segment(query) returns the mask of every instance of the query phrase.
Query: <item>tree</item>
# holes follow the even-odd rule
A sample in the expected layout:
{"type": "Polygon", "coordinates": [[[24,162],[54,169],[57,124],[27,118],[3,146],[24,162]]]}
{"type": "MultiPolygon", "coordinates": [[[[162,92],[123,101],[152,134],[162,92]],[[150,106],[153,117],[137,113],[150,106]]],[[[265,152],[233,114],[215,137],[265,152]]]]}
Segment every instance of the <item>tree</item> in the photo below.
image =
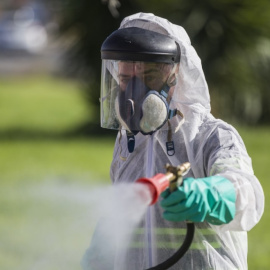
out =
{"type": "Polygon", "coordinates": [[[77,77],[83,82],[85,93],[85,98],[89,101],[89,106],[93,106],[96,116],[92,121],[94,121],[97,129],[99,124],[99,111],[100,79],[101,63],[100,50],[102,43],[109,34],[118,28],[122,19],[130,13],[137,10],[136,6],[130,1],[125,1],[125,3],[121,3],[121,7],[118,6],[118,1],[113,0],[105,1],[99,1],[79,0],[81,1],[66,0],[61,8],[63,11],[59,20],[60,24],[60,33],[69,38],[71,44],[68,48],[65,57],[65,72],[67,76],[77,77]]]}
{"type": "Polygon", "coordinates": [[[264,45],[269,41],[270,17],[268,13],[270,6],[270,1],[266,0],[204,0],[200,1],[192,0],[188,1],[182,0],[153,0],[91,1],[83,0],[77,1],[67,0],[65,6],[64,14],[61,21],[61,29],[63,33],[68,33],[75,38],[75,42],[68,52],[72,63],[69,67],[69,71],[84,79],[87,84],[88,97],[92,104],[98,105],[100,72],[100,47],[105,38],[114,30],[118,28],[121,20],[126,16],[139,11],[150,12],[166,18],[172,22],[183,26],[187,31],[197,52],[201,58],[213,101],[212,108],[215,115],[231,119],[241,119],[249,123],[266,122],[270,121],[268,105],[270,101],[269,93],[268,78],[270,62],[269,49],[264,45]],[[260,49],[264,46],[264,52],[260,49]]]}
{"type": "Polygon", "coordinates": [[[145,12],[152,12],[160,16],[164,16],[174,23],[182,25],[187,31],[191,39],[193,45],[200,56],[209,87],[212,99],[212,109],[215,115],[231,119],[244,121],[247,123],[259,123],[270,122],[268,105],[270,101],[269,94],[268,78],[264,74],[269,74],[270,58],[270,53],[265,44],[269,45],[270,31],[270,18],[269,14],[270,2],[267,0],[254,1],[250,0],[203,0],[199,1],[193,0],[188,1],[182,0],[176,0],[160,1],[158,6],[154,0],[142,1],[144,0],[137,0],[145,12]]]}

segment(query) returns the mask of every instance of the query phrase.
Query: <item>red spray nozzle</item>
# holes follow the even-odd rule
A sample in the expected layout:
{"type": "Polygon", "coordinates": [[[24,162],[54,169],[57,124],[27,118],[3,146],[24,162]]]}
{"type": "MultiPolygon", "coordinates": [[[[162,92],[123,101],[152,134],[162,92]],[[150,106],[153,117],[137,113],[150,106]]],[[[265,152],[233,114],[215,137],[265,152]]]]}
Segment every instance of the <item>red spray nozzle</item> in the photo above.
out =
{"type": "Polygon", "coordinates": [[[156,203],[160,195],[169,185],[169,180],[166,174],[162,174],[160,173],[151,178],[141,178],[136,181],[136,183],[140,183],[145,184],[148,188],[150,192],[152,200],[150,204],[151,205],[156,203]]]}
{"type": "Polygon", "coordinates": [[[188,171],[190,167],[190,163],[187,162],[180,165],[176,167],[174,167],[168,164],[166,165],[167,173],[165,174],[160,173],[150,178],[141,178],[135,181],[138,183],[145,184],[148,189],[150,192],[152,200],[150,204],[151,205],[155,204],[157,202],[158,198],[163,191],[167,188],[169,187],[171,191],[175,190],[178,186],[182,184],[182,176],[188,171]]]}

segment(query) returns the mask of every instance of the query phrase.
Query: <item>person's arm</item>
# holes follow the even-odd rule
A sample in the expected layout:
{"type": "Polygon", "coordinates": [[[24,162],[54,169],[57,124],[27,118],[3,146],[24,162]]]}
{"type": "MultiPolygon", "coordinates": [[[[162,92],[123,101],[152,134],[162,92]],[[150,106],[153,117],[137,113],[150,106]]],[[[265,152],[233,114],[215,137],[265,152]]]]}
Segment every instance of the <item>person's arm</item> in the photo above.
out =
{"type": "Polygon", "coordinates": [[[183,185],[176,192],[170,193],[166,190],[162,195],[164,198],[161,204],[165,211],[163,215],[165,219],[176,221],[188,220],[196,222],[201,222],[206,221],[215,225],[223,225],[219,228],[235,230],[249,230],[258,222],[262,215],[264,206],[264,195],[260,184],[253,172],[251,162],[242,140],[236,131],[228,125],[214,130],[205,143],[203,150],[205,173],[207,177],[195,179],[191,178],[185,179],[183,185]]]}
{"type": "Polygon", "coordinates": [[[224,225],[224,229],[248,231],[258,223],[263,213],[264,207],[264,194],[261,186],[253,171],[251,160],[247,153],[244,143],[236,130],[227,124],[222,127],[216,128],[208,140],[204,147],[205,151],[204,158],[205,158],[206,170],[207,175],[211,176],[216,175],[222,176],[231,181],[234,186],[236,193],[236,210],[234,219],[228,224],[224,225]]]}

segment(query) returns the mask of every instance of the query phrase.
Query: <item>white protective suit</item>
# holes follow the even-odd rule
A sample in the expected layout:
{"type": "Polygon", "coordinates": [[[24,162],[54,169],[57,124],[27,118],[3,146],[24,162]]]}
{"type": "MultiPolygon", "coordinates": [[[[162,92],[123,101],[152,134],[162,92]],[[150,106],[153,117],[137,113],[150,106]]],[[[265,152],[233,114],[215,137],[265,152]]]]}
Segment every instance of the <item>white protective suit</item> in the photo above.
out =
{"type": "MultiPolygon", "coordinates": [[[[236,192],[236,214],[233,220],[228,224],[217,226],[212,225],[206,222],[196,224],[195,234],[192,246],[182,259],[170,269],[183,269],[187,270],[210,269],[224,270],[235,269],[247,269],[247,231],[257,224],[262,215],[264,207],[264,196],[261,185],[254,175],[250,158],[247,153],[244,143],[238,133],[233,127],[221,120],[214,118],[210,112],[210,100],[208,88],[202,68],[200,59],[191,44],[189,37],[183,28],[153,14],[138,13],[123,19],[120,28],[137,27],[154,31],[167,35],[175,39],[180,46],[181,52],[180,68],[177,77],[178,82],[169,107],[178,109],[183,113],[185,120],[184,124],[179,127],[178,123],[182,120],[179,114],[170,120],[173,130],[172,139],[175,145],[175,154],[170,157],[167,153],[166,146],[168,131],[162,128],[151,135],[143,135],[139,133],[135,136],[136,142],[134,153],[128,153],[125,131],[121,131],[122,135],[119,146],[119,133],[116,142],[111,169],[111,178],[113,183],[132,182],[142,177],[150,177],[158,173],[166,173],[165,164],[169,163],[175,166],[185,162],[191,162],[191,169],[186,177],[201,178],[214,175],[221,175],[233,182],[236,192]]],[[[118,254],[120,259],[115,258],[115,266],[111,265],[111,269],[136,270],[147,269],[164,261],[172,255],[180,246],[185,233],[185,222],[169,222],[162,218],[162,207],[157,203],[149,208],[134,239],[134,245],[124,254],[118,254]]]]}

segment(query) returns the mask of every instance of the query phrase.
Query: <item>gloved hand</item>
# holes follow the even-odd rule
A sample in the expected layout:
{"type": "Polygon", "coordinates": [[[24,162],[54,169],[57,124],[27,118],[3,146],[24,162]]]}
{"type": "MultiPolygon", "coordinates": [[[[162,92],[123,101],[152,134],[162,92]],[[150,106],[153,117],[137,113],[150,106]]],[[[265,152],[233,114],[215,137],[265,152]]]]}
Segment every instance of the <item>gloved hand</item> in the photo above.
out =
{"type": "Polygon", "coordinates": [[[213,177],[200,178],[196,179],[192,178],[188,178],[184,179],[183,184],[174,192],[170,193],[169,189],[165,190],[161,195],[164,199],[161,201],[161,205],[164,209],[163,217],[170,221],[182,221],[186,220],[196,222],[201,222],[206,221],[215,225],[219,225],[230,222],[234,218],[235,212],[236,193],[233,185],[229,180],[221,176],[211,176],[213,177]]]}

